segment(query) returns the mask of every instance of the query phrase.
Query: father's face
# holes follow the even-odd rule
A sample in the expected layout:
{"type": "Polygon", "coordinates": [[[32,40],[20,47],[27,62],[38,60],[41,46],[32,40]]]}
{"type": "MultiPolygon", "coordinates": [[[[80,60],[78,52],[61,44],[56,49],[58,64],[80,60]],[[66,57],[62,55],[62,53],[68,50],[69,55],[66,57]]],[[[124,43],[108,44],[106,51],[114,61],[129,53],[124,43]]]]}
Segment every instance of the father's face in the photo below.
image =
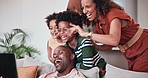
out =
{"type": "Polygon", "coordinates": [[[61,73],[61,72],[65,71],[68,67],[71,60],[70,58],[70,54],[67,49],[68,48],[62,47],[57,47],[54,51],[53,56],[54,60],[54,64],[56,68],[57,71],[61,73]]]}

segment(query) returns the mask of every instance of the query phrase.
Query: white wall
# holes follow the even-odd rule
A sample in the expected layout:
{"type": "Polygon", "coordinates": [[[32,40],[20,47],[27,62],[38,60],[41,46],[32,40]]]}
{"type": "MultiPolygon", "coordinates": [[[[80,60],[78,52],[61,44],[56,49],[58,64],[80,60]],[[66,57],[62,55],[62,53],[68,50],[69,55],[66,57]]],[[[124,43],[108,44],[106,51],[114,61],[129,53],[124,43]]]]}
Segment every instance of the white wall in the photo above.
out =
{"type": "Polygon", "coordinates": [[[137,14],[138,23],[140,24],[142,28],[144,28],[148,29],[148,14],[147,16],[148,12],[148,9],[147,11],[148,7],[148,0],[137,0],[138,3],[137,6],[138,9],[137,14]]]}
{"type": "MultiPolygon", "coordinates": [[[[12,29],[16,28],[20,28],[30,34],[31,38],[31,40],[29,44],[32,45],[42,52],[41,53],[40,57],[39,55],[38,57],[41,61],[49,63],[48,59],[47,58],[46,43],[50,36],[49,31],[47,27],[44,19],[47,15],[52,13],[61,11],[66,10],[66,7],[68,3],[68,0],[0,0],[0,37],[4,36],[3,35],[3,33],[8,32],[12,29]]],[[[148,7],[147,2],[148,4],[148,0],[138,0],[138,3],[137,3],[137,0],[113,0],[116,1],[125,8],[125,11],[131,15],[136,21],[137,17],[137,10],[138,12],[138,23],[139,23],[146,28],[148,28],[147,21],[146,17],[147,18],[148,18],[146,14],[148,14],[148,12],[146,8],[148,7]],[[138,4],[138,11],[137,9],[137,5],[138,4]],[[142,7],[143,6],[145,7],[142,7]]],[[[101,54],[107,61],[109,63],[118,67],[125,68],[125,69],[127,68],[127,64],[125,59],[121,53],[122,52],[117,51],[114,51],[110,52],[101,52],[101,54]]]]}
{"type": "Polygon", "coordinates": [[[136,22],[137,20],[137,0],[112,0],[114,1],[120,5],[125,9],[125,13],[126,11],[136,22]]]}
{"type": "Polygon", "coordinates": [[[45,20],[44,18],[48,15],[54,13],[52,12],[57,12],[61,11],[66,10],[67,4],[68,4],[68,0],[0,0],[0,37],[4,36],[3,35],[3,33],[9,32],[12,29],[16,28],[20,28],[27,32],[30,35],[31,39],[31,41],[27,44],[32,45],[39,50],[41,54],[38,58],[39,59],[44,62],[49,62],[47,58],[46,43],[50,36],[49,31],[45,22],[45,20]]]}

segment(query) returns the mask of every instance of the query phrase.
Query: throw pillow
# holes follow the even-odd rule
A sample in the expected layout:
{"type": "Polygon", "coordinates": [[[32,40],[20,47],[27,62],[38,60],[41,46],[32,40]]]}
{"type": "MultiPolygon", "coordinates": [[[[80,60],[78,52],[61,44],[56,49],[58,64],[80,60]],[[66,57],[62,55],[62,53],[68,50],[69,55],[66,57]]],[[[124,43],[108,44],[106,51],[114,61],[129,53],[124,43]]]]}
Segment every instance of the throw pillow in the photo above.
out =
{"type": "Polygon", "coordinates": [[[99,78],[99,68],[98,67],[94,67],[88,70],[79,69],[77,70],[81,72],[88,78],[99,78]]]}
{"type": "Polygon", "coordinates": [[[36,78],[38,69],[39,66],[29,66],[25,67],[19,67],[17,68],[18,74],[18,78],[36,78]]]}

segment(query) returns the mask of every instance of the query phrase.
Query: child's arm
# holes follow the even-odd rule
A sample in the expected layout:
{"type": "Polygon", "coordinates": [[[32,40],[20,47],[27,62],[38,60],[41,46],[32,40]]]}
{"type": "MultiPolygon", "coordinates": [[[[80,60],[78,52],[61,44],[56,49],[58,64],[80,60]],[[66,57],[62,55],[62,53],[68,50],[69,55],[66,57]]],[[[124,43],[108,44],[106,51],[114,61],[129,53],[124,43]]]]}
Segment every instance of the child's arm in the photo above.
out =
{"type": "Polygon", "coordinates": [[[47,43],[47,48],[48,58],[53,64],[54,60],[52,57],[52,49],[49,45],[49,40],[47,43]]]}
{"type": "MultiPolygon", "coordinates": [[[[84,39],[79,41],[81,42],[81,45],[79,47],[79,51],[81,51],[82,55],[82,57],[80,57],[76,58],[80,61],[79,66],[81,69],[89,69],[93,67],[93,62],[94,52],[96,52],[97,53],[94,47],[93,46],[92,42],[90,41],[92,40],[84,39]]],[[[78,64],[77,65],[78,67],[78,64]]]]}

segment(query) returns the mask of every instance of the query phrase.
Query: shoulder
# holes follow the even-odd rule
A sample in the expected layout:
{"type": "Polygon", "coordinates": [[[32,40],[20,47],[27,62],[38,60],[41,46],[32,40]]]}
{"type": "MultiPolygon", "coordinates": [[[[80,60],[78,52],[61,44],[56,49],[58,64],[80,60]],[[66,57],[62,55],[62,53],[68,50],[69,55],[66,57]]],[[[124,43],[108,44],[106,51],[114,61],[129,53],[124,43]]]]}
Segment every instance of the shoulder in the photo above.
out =
{"type": "Polygon", "coordinates": [[[85,75],[80,72],[75,68],[73,68],[70,73],[71,73],[72,78],[87,78],[84,76],[85,75]]]}
{"type": "Polygon", "coordinates": [[[52,73],[47,73],[40,76],[39,78],[47,78],[56,77],[57,76],[57,72],[50,72],[52,73]]]}
{"type": "Polygon", "coordinates": [[[107,13],[106,17],[109,21],[110,22],[115,18],[127,20],[131,20],[131,17],[125,12],[121,10],[117,9],[111,9],[110,12],[107,13]]]}

